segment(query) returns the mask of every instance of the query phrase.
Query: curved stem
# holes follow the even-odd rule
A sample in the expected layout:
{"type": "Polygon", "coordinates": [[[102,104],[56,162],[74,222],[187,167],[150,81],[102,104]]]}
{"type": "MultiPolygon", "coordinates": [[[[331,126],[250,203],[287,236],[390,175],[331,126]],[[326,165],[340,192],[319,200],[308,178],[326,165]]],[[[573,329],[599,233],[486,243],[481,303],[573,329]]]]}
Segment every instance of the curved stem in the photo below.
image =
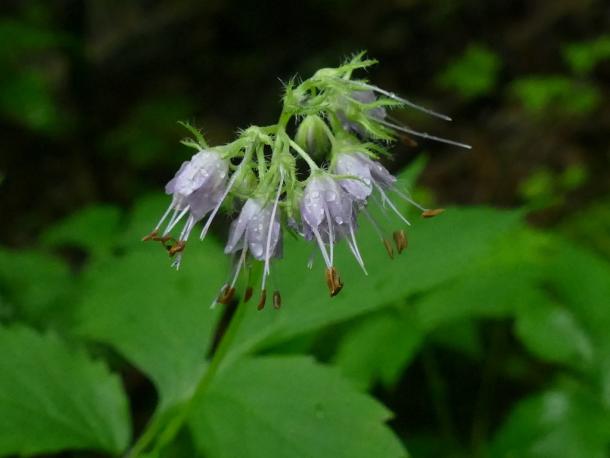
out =
{"type": "Polygon", "coordinates": [[[289,139],[289,143],[292,148],[304,159],[312,171],[318,170],[319,168],[318,166],[308,154],[295,142],[291,139],[289,139]]]}
{"type": "Polygon", "coordinates": [[[199,381],[195,389],[191,398],[184,404],[173,418],[160,430],[160,426],[158,421],[153,419],[149,424],[147,428],[125,457],[131,458],[135,458],[141,454],[155,440],[153,451],[159,451],[173,440],[184,425],[193,409],[197,403],[203,396],[222,364],[235,338],[246,311],[246,305],[242,302],[238,306],[230,322],[228,327],[221,340],[217,350],[214,354],[208,368],[199,381]]]}

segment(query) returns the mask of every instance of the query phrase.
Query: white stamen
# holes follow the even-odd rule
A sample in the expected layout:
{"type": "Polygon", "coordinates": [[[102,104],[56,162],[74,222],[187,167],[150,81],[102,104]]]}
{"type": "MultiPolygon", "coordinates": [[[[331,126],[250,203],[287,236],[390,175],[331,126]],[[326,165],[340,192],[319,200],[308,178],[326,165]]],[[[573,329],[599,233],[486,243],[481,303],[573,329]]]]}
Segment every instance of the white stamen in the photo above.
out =
{"type": "Polygon", "coordinates": [[[473,148],[470,145],[440,137],[431,135],[427,133],[423,132],[416,131],[407,127],[394,124],[381,119],[371,118],[371,119],[380,123],[386,126],[402,132],[410,134],[414,136],[439,142],[467,149],[473,148]]]}
{"type": "Polygon", "coordinates": [[[271,255],[270,250],[271,241],[273,228],[273,224],[278,205],[284,178],[283,170],[280,168],[280,181],[273,206],[269,223],[269,228],[267,236],[265,256],[265,260],[263,276],[263,288],[264,290],[265,279],[269,272],[269,264],[271,255]]]}
{"type": "Polygon", "coordinates": [[[329,257],[324,244],[320,235],[320,234],[317,229],[312,227],[312,231],[313,231],[319,246],[325,262],[328,268],[332,267],[332,264],[329,257]]]}
{"type": "Polygon", "coordinates": [[[184,241],[188,240],[189,235],[196,223],[195,218],[191,215],[190,215],[179,237],[179,241],[184,241]]]}
{"type": "Polygon", "coordinates": [[[395,94],[382,89],[381,88],[358,81],[352,81],[353,85],[354,84],[373,91],[384,95],[392,99],[400,102],[417,110],[438,118],[448,121],[452,121],[452,118],[448,116],[414,103],[395,94]]]}
{"type": "MultiPolygon", "coordinates": [[[[245,236],[242,249],[242,252],[235,270],[235,273],[230,286],[232,288],[234,287],[238,278],[240,271],[241,268],[245,260],[247,252],[247,239],[245,236]]],[[[263,279],[263,285],[264,283],[264,277],[263,279]]]]}
{"type": "Polygon", "coordinates": [[[166,235],[172,231],[173,229],[177,224],[184,216],[188,211],[190,207],[188,205],[179,213],[178,217],[174,218],[175,214],[172,217],[173,220],[166,228],[163,235],[166,235]]]}
{"type": "Polygon", "coordinates": [[[333,265],[334,257],[334,236],[333,227],[330,215],[330,213],[326,204],[326,202],[324,202],[324,210],[327,222],[329,234],[329,238],[330,264],[333,265]]]}
{"type": "Polygon", "coordinates": [[[363,259],[358,248],[356,239],[352,224],[349,224],[350,233],[351,239],[346,239],[351,250],[366,276],[368,273],[365,267],[363,259]]]}
{"type": "Polygon", "coordinates": [[[155,227],[154,231],[156,231],[159,229],[163,222],[167,217],[173,208],[173,201],[168,207],[167,209],[161,218],[158,223],[155,227]]]}
{"type": "Polygon", "coordinates": [[[410,226],[411,225],[409,221],[403,216],[390,199],[386,196],[384,191],[383,190],[379,185],[375,183],[375,185],[382,196],[390,207],[401,220],[406,224],[410,226]]]}
{"type": "Polygon", "coordinates": [[[227,186],[218,203],[208,218],[204,226],[200,235],[200,239],[202,240],[204,239],[215,216],[219,210],[224,200],[230,191],[234,184],[238,176],[242,166],[243,162],[233,174],[227,186]]]}
{"type": "Polygon", "coordinates": [[[369,213],[367,209],[362,209],[362,211],[373,227],[375,231],[381,240],[383,241],[384,239],[383,233],[381,229],[370,213],[369,213]]]}
{"type": "Polygon", "coordinates": [[[422,206],[406,194],[399,190],[396,186],[392,186],[390,189],[406,201],[417,208],[422,211],[426,211],[427,209],[422,206]]]}

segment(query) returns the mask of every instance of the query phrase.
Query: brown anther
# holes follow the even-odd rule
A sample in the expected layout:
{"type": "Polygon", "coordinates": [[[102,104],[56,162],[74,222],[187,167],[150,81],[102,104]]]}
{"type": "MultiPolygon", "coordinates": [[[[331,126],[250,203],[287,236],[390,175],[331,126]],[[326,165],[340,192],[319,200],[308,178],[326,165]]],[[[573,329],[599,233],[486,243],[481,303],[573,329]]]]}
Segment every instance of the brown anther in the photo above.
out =
{"type": "Polygon", "coordinates": [[[383,239],[383,243],[386,250],[390,259],[394,259],[394,254],[392,246],[390,241],[386,239],[383,239]]]}
{"type": "Polygon", "coordinates": [[[173,256],[178,253],[183,251],[185,247],[186,243],[185,241],[178,241],[175,243],[170,247],[168,249],[169,256],[173,256]]]}
{"type": "Polygon", "coordinates": [[[262,311],[265,306],[266,300],[266,289],[262,289],[258,305],[257,304],[257,308],[260,312],[261,309],[262,311]]]}
{"type": "Polygon", "coordinates": [[[272,300],[273,304],[273,307],[276,309],[280,309],[282,301],[280,293],[278,290],[274,291],[272,300]]]}
{"type": "Polygon", "coordinates": [[[401,135],[400,138],[405,145],[409,147],[417,147],[419,143],[412,138],[406,135],[401,135]]]}
{"type": "Polygon", "coordinates": [[[428,209],[422,212],[422,217],[425,218],[431,218],[436,216],[444,212],[445,210],[441,208],[437,209],[428,209]]]}
{"type": "Polygon", "coordinates": [[[229,305],[231,302],[234,296],[235,292],[235,288],[227,286],[226,286],[221,293],[217,301],[218,302],[225,305],[229,305]]]}
{"type": "Polygon", "coordinates": [[[158,230],[155,230],[148,234],[143,237],[142,237],[141,241],[145,241],[156,240],[158,235],[158,230]]]}
{"type": "Polygon", "coordinates": [[[325,271],[325,277],[328,289],[332,297],[332,293],[334,290],[334,281],[333,274],[334,268],[327,268],[325,271]]]}
{"type": "Polygon", "coordinates": [[[407,248],[408,242],[405,234],[403,230],[397,230],[399,231],[394,231],[393,236],[396,246],[396,248],[399,254],[401,254],[403,250],[407,248]]]}
{"type": "Polygon", "coordinates": [[[246,302],[248,302],[251,298],[253,294],[253,288],[250,286],[248,286],[245,292],[243,301],[246,302]]]}
{"type": "Polygon", "coordinates": [[[342,289],[343,288],[343,284],[338,273],[334,267],[333,266],[332,270],[334,289],[335,290],[331,293],[331,297],[333,297],[337,295],[342,289]]]}
{"type": "Polygon", "coordinates": [[[335,268],[331,267],[326,269],[325,274],[326,281],[329,291],[331,297],[333,297],[339,293],[342,289],[343,285],[339,276],[335,268]]]}

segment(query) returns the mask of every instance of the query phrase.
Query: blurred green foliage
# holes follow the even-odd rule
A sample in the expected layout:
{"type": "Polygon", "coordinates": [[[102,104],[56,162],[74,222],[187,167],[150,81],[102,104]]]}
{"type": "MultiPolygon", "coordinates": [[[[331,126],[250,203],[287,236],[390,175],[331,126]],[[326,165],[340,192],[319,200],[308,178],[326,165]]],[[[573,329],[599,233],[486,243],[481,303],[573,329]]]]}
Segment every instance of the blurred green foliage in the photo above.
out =
{"type": "Polygon", "coordinates": [[[438,84],[442,87],[456,92],[466,99],[472,99],[483,96],[489,95],[495,88],[501,67],[501,59],[489,47],[479,44],[470,44],[461,56],[448,66],[437,78],[438,84]]]}
{"type": "Polygon", "coordinates": [[[569,44],[563,49],[564,58],[574,73],[582,76],[590,74],[599,63],[610,58],[610,36],[604,35],[598,37],[594,40],[569,44]]]}
{"type": "MultiPolygon", "coordinates": [[[[451,209],[436,220],[417,222],[409,233],[410,247],[401,257],[389,261],[375,233],[363,227],[359,240],[371,273],[365,280],[346,250],[337,254],[346,288],[337,298],[328,299],[319,272],[305,269],[306,245],[287,239],[285,259],[276,266],[274,275],[284,297],[281,312],[248,308],[221,370],[196,404],[188,421],[191,439],[177,439],[207,456],[267,457],[280,449],[282,456],[402,456],[402,446],[383,423],[389,413],[361,391],[380,385],[391,391],[415,360],[432,345],[451,349],[466,360],[479,361],[485,351],[478,336],[485,321],[507,322],[523,350],[515,354],[494,354],[498,375],[517,383],[529,383],[540,363],[553,368],[553,381],[531,397],[516,403],[505,424],[478,444],[492,456],[603,457],[610,440],[610,342],[606,330],[610,323],[610,263],[560,237],[526,227],[521,213],[479,208],[451,209]],[[320,362],[280,351],[285,343],[308,336],[294,351],[319,353],[320,362]],[[518,360],[521,371],[511,370],[518,360]],[[457,325],[462,332],[449,331],[457,325]]],[[[15,370],[0,370],[0,384],[12,404],[0,406],[3,417],[13,426],[0,436],[0,450],[7,454],[82,448],[115,451],[124,450],[130,429],[125,419],[124,395],[110,374],[93,376],[99,364],[81,352],[92,342],[108,346],[152,379],[160,398],[152,424],[161,431],[184,402],[190,402],[194,386],[207,373],[205,360],[221,310],[208,308],[224,278],[226,260],[216,240],[190,246],[180,272],[171,271],[164,251],[133,243],[163,209],[166,200],[155,197],[140,201],[127,219],[113,207],[92,207],[49,229],[42,239],[48,248],[77,247],[90,255],[79,275],[68,276],[67,266],[42,248],[32,253],[31,261],[21,253],[5,251],[0,266],[0,293],[10,299],[12,311],[0,333],[0,353],[13,355],[12,344],[35,353],[20,360],[44,359],[45,371],[71,373],[70,383],[78,383],[78,392],[65,385],[22,386],[12,381],[15,370]],[[59,429],[52,435],[21,436],[11,431],[32,431],[33,426],[20,416],[25,402],[31,402],[33,390],[46,402],[38,421],[43,428],[90,425],[77,439],[59,429]],[[93,423],[62,407],[77,395],[81,406],[96,402],[98,396],[113,400],[87,410],[101,416],[93,423]],[[56,329],[67,341],[23,327],[48,328],[47,317],[70,315],[56,329]],[[62,413],[62,425],[52,426],[57,409],[62,413]],[[68,277],[74,294],[64,296],[68,277]],[[37,265],[15,270],[17,262],[37,265]],[[69,357],[73,346],[81,356],[69,357]],[[94,390],[111,390],[101,396],[94,390]]],[[[412,450],[413,456],[435,456],[446,444],[441,441],[434,445],[416,436],[412,450]]],[[[27,375],[36,365],[19,373],[35,382],[43,379],[35,373],[27,375]]]]}
{"type": "MultiPolygon", "coordinates": [[[[0,17],[0,77],[2,245],[0,249],[0,456],[61,454],[124,456],[145,430],[157,438],[191,402],[185,429],[154,457],[385,456],[480,458],[605,458],[610,446],[610,210],[608,179],[608,67],[610,39],[603,27],[604,1],[518,4],[458,1],[300,2],[281,10],[261,2],[14,2],[13,14],[0,17]],[[250,303],[222,365],[207,382],[203,397],[193,400],[194,387],[205,378],[233,307],[209,308],[230,269],[220,238],[189,244],[181,271],[171,271],[165,251],[139,242],[169,203],[158,188],[184,156],[177,141],[184,133],[176,120],[195,120],[215,140],[251,122],[266,122],[277,107],[277,88],[298,69],[304,74],[366,45],[384,63],[372,78],[456,114],[449,136],[475,144],[473,154],[437,154],[430,162],[417,198],[459,203],[434,220],[417,220],[408,233],[410,247],[402,256],[390,261],[374,232],[363,226],[359,241],[370,275],[365,278],[344,247],[337,256],[346,289],[334,299],[327,298],[320,266],[304,267],[311,248],[287,238],[285,258],[274,266],[273,277],[284,298],[282,309],[257,312],[250,303]],[[498,210],[521,203],[526,210],[498,210]]],[[[401,174],[410,187],[427,163],[419,159],[401,174]]],[[[394,167],[400,168],[416,155],[401,145],[394,167]]]]}
{"type": "Polygon", "coordinates": [[[585,115],[596,109],[600,104],[602,96],[598,88],[590,83],[575,81],[568,77],[555,75],[547,76],[530,76],[517,79],[511,85],[511,93],[518,98],[526,110],[536,115],[557,113],[564,116],[575,115],[585,115]]]}

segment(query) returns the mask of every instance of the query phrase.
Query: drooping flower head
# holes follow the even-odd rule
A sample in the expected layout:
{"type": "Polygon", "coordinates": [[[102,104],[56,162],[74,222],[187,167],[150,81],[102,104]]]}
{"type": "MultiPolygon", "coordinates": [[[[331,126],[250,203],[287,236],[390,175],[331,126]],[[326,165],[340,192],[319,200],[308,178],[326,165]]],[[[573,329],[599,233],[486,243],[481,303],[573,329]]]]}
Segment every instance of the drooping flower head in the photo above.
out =
{"type": "Polygon", "coordinates": [[[172,196],[172,200],[168,208],[151,234],[145,237],[145,239],[159,240],[165,244],[169,242],[168,249],[172,256],[177,254],[176,267],[180,261],[180,253],[183,249],[195,224],[220,205],[227,189],[229,163],[215,150],[199,150],[190,160],[183,163],[173,179],[168,182],[165,188],[166,193],[172,196]],[[170,236],[171,231],[186,217],[186,221],[177,239],[170,236]],[[169,216],[169,220],[161,234],[158,232],[169,216]]]}
{"type": "MultiPolygon", "coordinates": [[[[395,215],[400,224],[409,225],[395,201],[404,200],[420,209],[424,217],[434,216],[442,210],[430,210],[418,205],[397,183],[397,179],[379,162],[380,154],[389,155],[388,146],[399,136],[410,135],[464,147],[468,145],[413,130],[392,116],[391,110],[409,107],[443,119],[448,118],[353,76],[354,72],[376,63],[360,53],[339,67],[322,69],[299,84],[286,83],[281,114],[277,123],[266,127],[252,126],[240,132],[233,142],[210,148],[200,132],[185,124],[195,139],[182,141],[185,145],[197,149],[192,158],[184,163],[166,187],[171,203],[154,230],[143,239],[160,241],[174,259],[173,264],[178,267],[190,233],[199,221],[204,221],[201,238],[205,237],[222,206],[237,210],[224,251],[233,258],[233,268],[216,301],[225,304],[233,301],[238,280],[243,274],[247,286],[243,299],[247,301],[252,296],[251,271],[259,264],[262,270],[258,308],[264,307],[273,262],[282,256],[282,228],[291,230],[313,245],[325,264],[326,283],[331,296],[337,295],[343,286],[335,261],[335,249],[338,243],[346,243],[366,275],[365,263],[357,242],[357,231],[362,218],[373,225],[390,256],[395,253],[387,231],[369,212],[370,205],[378,205],[383,213],[395,215]],[[296,135],[291,137],[288,123],[293,120],[297,122],[296,135]],[[183,223],[179,233],[174,228],[183,223]]],[[[398,228],[392,233],[397,253],[401,252],[408,246],[404,229],[398,228]]],[[[278,309],[282,298],[277,288],[272,294],[272,303],[278,309]]]]}

